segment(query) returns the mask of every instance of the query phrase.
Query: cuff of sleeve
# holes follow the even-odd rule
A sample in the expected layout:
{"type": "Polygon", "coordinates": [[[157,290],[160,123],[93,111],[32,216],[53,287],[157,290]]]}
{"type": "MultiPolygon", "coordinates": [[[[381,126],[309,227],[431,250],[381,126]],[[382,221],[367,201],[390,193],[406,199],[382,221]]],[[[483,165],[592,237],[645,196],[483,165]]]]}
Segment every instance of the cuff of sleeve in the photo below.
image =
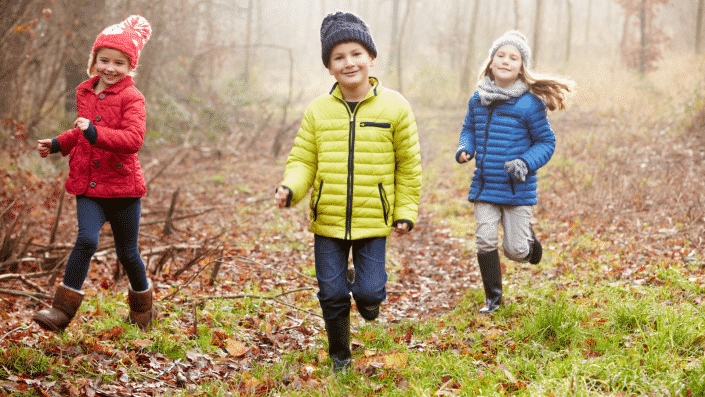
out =
{"type": "Polygon", "coordinates": [[[414,225],[414,223],[408,220],[396,220],[398,221],[394,221],[392,226],[395,227],[400,223],[405,223],[409,225],[409,231],[411,231],[413,229],[414,225]]]}
{"type": "MultiPolygon", "coordinates": [[[[460,154],[465,153],[470,153],[466,150],[461,150],[457,152],[455,158],[456,162],[460,163],[459,158],[460,154]]],[[[472,155],[468,161],[472,160],[472,155]]]]}
{"type": "Polygon", "coordinates": [[[59,143],[58,139],[54,138],[52,140],[52,144],[50,149],[50,153],[57,153],[61,151],[60,143],[59,143]]]}
{"type": "Polygon", "coordinates": [[[286,204],[286,207],[290,207],[291,206],[291,202],[293,197],[293,193],[291,189],[286,186],[282,185],[281,187],[287,189],[288,193],[286,204]]]}
{"type": "Polygon", "coordinates": [[[91,145],[95,145],[97,141],[97,131],[95,127],[92,123],[93,122],[89,122],[89,125],[87,129],[83,131],[83,134],[85,138],[89,141],[91,145]]]}

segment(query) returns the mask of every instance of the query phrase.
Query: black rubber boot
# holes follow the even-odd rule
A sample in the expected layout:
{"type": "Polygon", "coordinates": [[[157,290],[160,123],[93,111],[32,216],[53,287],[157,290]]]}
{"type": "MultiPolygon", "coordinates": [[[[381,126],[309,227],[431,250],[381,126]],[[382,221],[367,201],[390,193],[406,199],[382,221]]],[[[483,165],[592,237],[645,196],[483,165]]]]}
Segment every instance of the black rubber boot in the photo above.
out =
{"type": "Polygon", "coordinates": [[[542,257],[542,247],[534,232],[532,226],[531,229],[532,240],[530,243],[529,263],[533,264],[537,264],[541,261],[542,257]]]}
{"type": "Polygon", "coordinates": [[[499,309],[502,304],[502,281],[501,268],[498,250],[494,250],[487,253],[478,253],[477,256],[485,292],[485,306],[478,311],[481,313],[492,313],[499,309]]]}
{"type": "Polygon", "coordinates": [[[327,334],[329,346],[329,356],[332,362],[333,372],[338,373],[351,366],[350,333],[350,322],[349,315],[342,318],[331,320],[325,320],[325,327],[327,334]]]}

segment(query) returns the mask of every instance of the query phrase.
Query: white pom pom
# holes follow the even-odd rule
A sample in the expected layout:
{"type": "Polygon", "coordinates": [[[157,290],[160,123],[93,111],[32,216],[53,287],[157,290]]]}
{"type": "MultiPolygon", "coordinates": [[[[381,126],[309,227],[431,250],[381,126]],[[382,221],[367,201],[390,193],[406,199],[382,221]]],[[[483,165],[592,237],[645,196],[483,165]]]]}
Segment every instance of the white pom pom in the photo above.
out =
{"type": "Polygon", "coordinates": [[[144,17],[137,15],[131,15],[122,22],[121,21],[120,26],[124,28],[128,28],[136,32],[142,39],[144,44],[150,37],[152,32],[151,27],[149,23],[144,17]]]}

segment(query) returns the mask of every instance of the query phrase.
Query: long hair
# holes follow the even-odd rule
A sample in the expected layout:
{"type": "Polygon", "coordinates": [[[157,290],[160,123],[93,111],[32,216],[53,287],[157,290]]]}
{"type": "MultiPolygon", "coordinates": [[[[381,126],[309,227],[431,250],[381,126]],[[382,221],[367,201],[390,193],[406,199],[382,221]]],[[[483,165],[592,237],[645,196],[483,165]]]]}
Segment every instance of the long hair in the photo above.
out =
{"type": "MultiPolygon", "coordinates": [[[[527,86],[530,93],[538,97],[544,101],[548,110],[565,110],[568,94],[572,92],[575,84],[573,81],[558,77],[552,76],[541,75],[530,72],[523,61],[522,62],[519,77],[527,86]]],[[[494,81],[495,78],[491,70],[492,57],[489,57],[479,75],[480,80],[487,76],[494,81]]]]}

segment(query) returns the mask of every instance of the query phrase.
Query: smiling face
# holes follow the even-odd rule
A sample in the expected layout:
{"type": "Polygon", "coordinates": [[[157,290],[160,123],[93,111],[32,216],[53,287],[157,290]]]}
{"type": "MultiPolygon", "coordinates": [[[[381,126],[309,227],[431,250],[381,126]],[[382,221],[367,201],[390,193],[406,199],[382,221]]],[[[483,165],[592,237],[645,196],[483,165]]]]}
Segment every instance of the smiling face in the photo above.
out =
{"type": "Polygon", "coordinates": [[[95,72],[100,78],[95,92],[99,92],[104,89],[117,83],[127,76],[131,70],[128,56],[122,52],[118,50],[110,48],[101,48],[96,52],[95,59],[95,64],[94,68],[95,72]]]}
{"type": "Polygon", "coordinates": [[[361,44],[357,42],[344,42],[335,46],[331,52],[328,68],[330,74],[335,77],[343,93],[344,99],[350,101],[360,100],[363,98],[354,97],[360,94],[365,95],[370,88],[369,77],[370,68],[374,66],[374,56],[370,55],[366,48],[361,44]]]}
{"type": "Polygon", "coordinates": [[[519,77],[521,70],[523,60],[521,54],[517,48],[511,45],[504,45],[495,52],[490,65],[490,69],[494,78],[495,84],[499,87],[505,88],[511,86],[519,77]]]}

